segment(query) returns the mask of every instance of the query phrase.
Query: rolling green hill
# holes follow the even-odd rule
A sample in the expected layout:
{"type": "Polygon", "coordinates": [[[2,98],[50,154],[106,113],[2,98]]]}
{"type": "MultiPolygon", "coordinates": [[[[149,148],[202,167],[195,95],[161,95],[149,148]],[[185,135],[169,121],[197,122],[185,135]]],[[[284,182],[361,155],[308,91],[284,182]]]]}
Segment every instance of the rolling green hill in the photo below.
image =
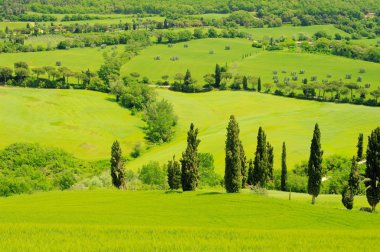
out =
{"type": "Polygon", "coordinates": [[[115,139],[119,139],[126,154],[130,151],[136,142],[143,141],[144,136],[140,129],[142,122],[136,117],[131,116],[129,111],[116,104],[111,95],[96,92],[73,90],[56,90],[9,88],[0,88],[0,102],[1,106],[0,115],[2,126],[0,130],[0,149],[15,142],[29,142],[62,148],[80,158],[95,160],[109,158],[110,146],[115,139]]]}
{"type": "Polygon", "coordinates": [[[250,251],[255,250],[278,251],[369,251],[376,247],[380,238],[379,227],[380,219],[378,214],[370,214],[358,211],[358,207],[366,205],[364,197],[355,197],[356,208],[352,211],[344,210],[340,203],[340,196],[319,196],[316,205],[310,205],[310,195],[294,194],[291,201],[287,200],[288,193],[268,192],[267,196],[259,195],[246,191],[239,194],[227,194],[219,192],[204,191],[181,193],[166,193],[162,191],[120,191],[100,190],[98,191],[75,191],[42,193],[31,195],[23,195],[0,199],[0,251],[70,251],[74,250],[89,251],[250,251]]]}

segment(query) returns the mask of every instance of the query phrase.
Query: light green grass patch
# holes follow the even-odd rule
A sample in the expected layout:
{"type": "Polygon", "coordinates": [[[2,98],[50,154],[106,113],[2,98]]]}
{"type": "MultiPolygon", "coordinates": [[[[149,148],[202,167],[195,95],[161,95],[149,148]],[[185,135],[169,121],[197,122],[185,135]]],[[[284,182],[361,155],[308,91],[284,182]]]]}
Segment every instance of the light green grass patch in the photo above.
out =
{"type": "Polygon", "coordinates": [[[140,128],[143,124],[136,116],[131,116],[129,111],[116,104],[111,95],[96,92],[75,90],[54,90],[11,88],[0,88],[0,116],[2,123],[0,130],[0,145],[1,149],[13,143],[24,142],[39,143],[43,145],[62,148],[80,158],[96,160],[109,158],[112,142],[117,139],[120,141],[125,155],[129,153],[137,142],[144,142],[144,136],[140,128]]]}

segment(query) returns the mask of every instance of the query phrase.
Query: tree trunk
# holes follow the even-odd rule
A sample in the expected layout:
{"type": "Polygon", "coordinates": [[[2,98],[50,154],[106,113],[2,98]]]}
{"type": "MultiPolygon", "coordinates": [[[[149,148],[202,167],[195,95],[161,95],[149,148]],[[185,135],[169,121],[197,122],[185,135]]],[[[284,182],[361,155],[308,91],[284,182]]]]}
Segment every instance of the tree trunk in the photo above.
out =
{"type": "Polygon", "coordinates": [[[376,205],[374,203],[372,206],[372,212],[375,212],[376,210],[376,205]]]}
{"type": "Polygon", "coordinates": [[[313,194],[312,198],[312,202],[311,202],[314,206],[315,202],[315,196],[313,194]]]}

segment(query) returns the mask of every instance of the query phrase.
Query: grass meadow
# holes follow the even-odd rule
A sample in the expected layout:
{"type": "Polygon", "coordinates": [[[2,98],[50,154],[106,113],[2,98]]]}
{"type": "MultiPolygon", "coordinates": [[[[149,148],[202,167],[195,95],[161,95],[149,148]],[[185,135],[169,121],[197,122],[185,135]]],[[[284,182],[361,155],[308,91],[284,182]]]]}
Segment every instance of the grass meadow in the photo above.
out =
{"type": "MultiPolygon", "coordinates": [[[[317,121],[320,125],[322,136],[322,146],[326,155],[339,154],[350,157],[355,154],[357,135],[362,132],[366,135],[377,126],[380,120],[379,108],[343,104],[323,103],[285,98],[251,92],[235,92],[231,91],[196,94],[186,94],[163,90],[158,90],[159,96],[171,102],[179,119],[175,139],[170,143],[151,147],[139,158],[127,164],[127,168],[136,170],[153,159],[165,164],[175,154],[178,158],[186,147],[186,133],[190,123],[194,122],[200,131],[199,137],[202,141],[200,145],[200,151],[213,153],[215,160],[216,171],[222,175],[224,168],[224,142],[229,115],[234,114],[240,125],[241,136],[248,158],[253,158],[254,154],[258,127],[263,126],[267,134],[268,141],[272,143],[275,149],[275,168],[279,170],[281,145],[283,141],[287,142],[288,162],[289,169],[299,162],[308,158],[313,126],[317,121]]],[[[1,148],[16,142],[36,142],[44,145],[60,147],[79,157],[91,160],[108,159],[112,142],[116,139],[120,139],[125,154],[129,153],[135,144],[144,142],[144,135],[142,129],[144,125],[139,116],[131,116],[129,111],[116,104],[111,95],[88,91],[70,90],[52,90],[9,88],[0,88],[0,106],[7,109],[0,110],[0,116],[4,123],[0,130],[1,148]]]]}
{"type": "MultiPolygon", "coordinates": [[[[59,50],[38,52],[18,53],[12,53],[2,54],[0,58],[0,66],[5,66],[12,67],[15,62],[23,61],[29,64],[29,68],[48,66],[55,66],[57,61],[61,61],[62,65],[69,68],[74,71],[80,71],[89,69],[93,71],[97,71],[104,60],[103,57],[104,52],[109,52],[111,51],[110,47],[106,49],[94,48],[74,48],[67,50],[59,50]]],[[[124,46],[120,45],[117,50],[121,52],[124,50],[124,46]]]]}
{"type": "Polygon", "coordinates": [[[310,81],[311,76],[317,76],[319,81],[326,79],[330,79],[326,76],[331,75],[330,80],[335,80],[337,81],[341,79],[345,82],[355,82],[358,76],[362,77],[362,82],[358,84],[371,83],[371,88],[375,88],[379,85],[378,74],[380,71],[380,65],[376,63],[368,62],[330,55],[310,54],[284,51],[270,52],[251,47],[251,41],[243,39],[206,39],[204,40],[194,40],[189,42],[176,44],[171,48],[166,45],[156,45],[149,47],[142,51],[139,55],[128,62],[122,67],[122,74],[137,72],[144,76],[148,76],[152,81],[160,80],[163,75],[168,75],[172,81],[176,73],[185,73],[186,69],[190,70],[192,75],[200,84],[204,83],[203,76],[208,73],[213,73],[215,68],[215,64],[218,63],[222,65],[227,64],[230,72],[237,74],[252,75],[250,76],[261,77],[262,83],[273,82],[273,71],[277,70],[280,82],[286,77],[291,77],[291,72],[298,72],[304,69],[305,75],[298,74],[298,80],[292,82],[300,84],[303,78],[308,78],[310,81]],[[169,59],[174,56],[179,56],[179,61],[173,61],[169,59]],[[351,80],[345,80],[346,74],[352,74],[351,80]],[[360,74],[359,72],[361,68],[365,69],[366,73],[360,74]],[[160,56],[162,60],[154,60],[154,56],[160,56]],[[230,46],[232,50],[225,50],[226,45],[230,46]],[[188,45],[188,48],[184,47],[184,43],[188,45]],[[214,50],[214,54],[209,53],[214,50]],[[286,74],[281,72],[286,70],[286,74]],[[249,56],[243,58],[243,55],[249,56]]]}
{"type": "Polygon", "coordinates": [[[267,191],[267,195],[259,195],[247,191],[237,194],[228,194],[218,191],[203,191],[180,193],[166,193],[162,191],[128,191],[96,190],[94,191],[73,191],[40,193],[0,198],[0,250],[7,251],[169,251],[248,251],[256,250],[277,251],[368,251],[377,246],[380,236],[379,229],[380,219],[378,214],[370,214],[358,211],[359,206],[366,204],[364,197],[355,197],[355,208],[351,211],[345,210],[340,202],[340,196],[320,195],[317,199],[317,204],[312,206],[308,195],[292,193],[293,199],[289,202],[287,193],[267,191]]]}
{"type": "Polygon", "coordinates": [[[60,147],[80,158],[91,159],[108,159],[110,154],[110,147],[115,139],[119,139],[125,152],[129,152],[136,142],[142,142],[144,138],[143,132],[138,128],[142,126],[141,120],[136,117],[131,116],[129,111],[115,103],[112,96],[104,93],[76,90],[58,90],[11,88],[0,88],[0,102],[1,106],[0,117],[3,125],[0,129],[1,149],[12,143],[23,142],[39,143],[43,145],[60,147]]]}

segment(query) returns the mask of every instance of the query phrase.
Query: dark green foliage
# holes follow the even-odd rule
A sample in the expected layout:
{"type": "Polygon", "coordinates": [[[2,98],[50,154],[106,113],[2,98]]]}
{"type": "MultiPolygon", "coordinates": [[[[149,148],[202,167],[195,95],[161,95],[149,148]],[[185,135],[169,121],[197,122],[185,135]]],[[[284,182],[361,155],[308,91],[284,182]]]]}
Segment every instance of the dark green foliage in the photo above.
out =
{"type": "Polygon", "coordinates": [[[246,76],[243,76],[242,85],[243,83],[243,89],[246,90],[248,89],[248,80],[246,76]]]}
{"type": "Polygon", "coordinates": [[[225,174],[224,179],[226,190],[227,192],[231,193],[235,192],[239,192],[242,185],[242,176],[241,172],[242,168],[241,167],[242,163],[241,158],[241,152],[240,148],[241,146],[241,142],[239,139],[239,128],[234,116],[231,114],[227,130],[227,135],[225,151],[226,151],[225,164],[225,174]]]}
{"type": "Polygon", "coordinates": [[[167,101],[163,99],[164,100],[148,105],[145,112],[144,120],[147,124],[146,131],[147,139],[152,142],[155,143],[169,142],[173,138],[175,131],[174,129],[177,123],[177,117],[174,113],[172,104],[167,101]]]}
{"type": "Polygon", "coordinates": [[[80,179],[93,175],[100,171],[94,168],[89,164],[81,161],[77,159],[72,155],[60,149],[42,147],[37,144],[24,144],[18,143],[9,146],[0,152],[0,196],[8,196],[13,194],[30,193],[37,191],[46,191],[54,189],[59,189],[64,190],[69,188],[80,179]]]}
{"type": "Polygon", "coordinates": [[[360,133],[358,138],[357,149],[357,160],[359,161],[363,159],[363,138],[364,138],[362,133],[360,133]]]}
{"type": "Polygon", "coordinates": [[[358,193],[359,189],[359,176],[357,163],[355,157],[353,157],[352,160],[351,171],[349,175],[348,184],[343,187],[342,194],[342,202],[345,207],[350,210],[353,208],[354,200],[354,196],[358,193]]]}
{"type": "Polygon", "coordinates": [[[189,191],[194,190],[197,188],[199,177],[199,161],[197,151],[200,141],[197,137],[198,137],[198,129],[195,129],[194,125],[195,124],[191,123],[187,138],[187,146],[186,150],[182,154],[182,159],[180,160],[181,164],[181,179],[182,187],[183,191],[189,191]]]}
{"type": "Polygon", "coordinates": [[[287,187],[287,172],[286,155],[286,146],[285,142],[283,142],[282,149],[281,170],[281,189],[282,191],[286,191],[287,187]]]}
{"type": "Polygon", "coordinates": [[[259,76],[258,81],[257,91],[260,92],[261,92],[262,88],[261,83],[261,79],[259,76]]]}
{"type": "Polygon", "coordinates": [[[312,204],[316,203],[315,202],[315,198],[319,195],[321,186],[322,174],[322,160],[323,152],[321,148],[321,144],[320,141],[321,135],[320,130],[318,124],[316,124],[314,130],[313,136],[310,149],[310,156],[308,164],[308,193],[313,196],[312,197],[312,204]]]}
{"type": "Polygon", "coordinates": [[[173,156],[173,160],[168,161],[167,169],[168,183],[170,189],[172,190],[176,190],[180,188],[181,186],[181,171],[180,164],[179,162],[175,160],[175,156],[173,156]]]}
{"type": "Polygon", "coordinates": [[[351,170],[349,176],[348,185],[350,188],[353,194],[353,195],[357,195],[359,191],[360,183],[360,177],[358,169],[358,165],[356,161],[355,157],[353,157],[352,160],[351,170]]]}
{"type": "Polygon", "coordinates": [[[246,186],[248,177],[248,167],[247,159],[245,153],[244,148],[241,141],[240,142],[240,152],[241,168],[242,184],[242,188],[244,188],[246,186]]]}
{"type": "Polygon", "coordinates": [[[367,201],[371,206],[373,211],[375,211],[377,205],[380,200],[380,127],[373,130],[371,134],[368,138],[368,143],[366,155],[366,163],[365,180],[367,201]]]}
{"type": "Polygon", "coordinates": [[[267,148],[268,164],[268,179],[272,181],[273,179],[273,175],[274,159],[274,150],[272,145],[268,142],[267,143],[267,148]]]}
{"type": "Polygon", "coordinates": [[[152,161],[147,164],[143,165],[141,169],[140,168],[138,177],[141,181],[143,183],[150,186],[150,189],[165,189],[167,186],[166,174],[167,172],[165,167],[165,169],[161,168],[160,164],[156,161],[152,161]]]}
{"type": "Polygon", "coordinates": [[[219,65],[220,64],[216,64],[215,71],[215,87],[218,88],[220,87],[221,77],[221,69],[219,65]]]}
{"type": "Polygon", "coordinates": [[[269,167],[268,156],[267,147],[266,136],[264,130],[260,126],[258,133],[257,140],[257,144],[254,162],[254,166],[252,174],[251,173],[252,177],[250,179],[251,184],[256,186],[257,185],[262,187],[265,188],[267,184],[269,177],[269,167]]]}
{"type": "Polygon", "coordinates": [[[350,210],[353,208],[354,196],[352,191],[350,187],[349,186],[345,186],[342,192],[342,202],[345,207],[350,210]]]}
{"type": "Polygon", "coordinates": [[[116,140],[113,144],[111,148],[111,161],[110,159],[111,166],[110,170],[112,179],[112,183],[116,188],[121,189],[125,188],[125,176],[124,161],[122,155],[122,151],[119,142],[116,140]]]}
{"type": "Polygon", "coordinates": [[[187,69],[184,79],[184,85],[190,85],[194,83],[194,81],[191,76],[190,70],[188,69],[187,69]]]}
{"type": "Polygon", "coordinates": [[[215,167],[214,166],[214,159],[212,154],[208,153],[198,153],[199,165],[199,186],[210,186],[212,187],[217,186],[221,184],[222,177],[214,171],[215,167]]]}

